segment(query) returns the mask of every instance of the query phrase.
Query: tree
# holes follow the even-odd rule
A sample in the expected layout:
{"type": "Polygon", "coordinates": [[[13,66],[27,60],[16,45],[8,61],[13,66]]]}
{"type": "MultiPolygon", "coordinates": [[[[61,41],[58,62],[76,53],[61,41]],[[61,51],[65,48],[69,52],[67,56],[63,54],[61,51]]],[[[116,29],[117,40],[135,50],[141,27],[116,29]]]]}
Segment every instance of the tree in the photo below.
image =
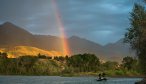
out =
{"type": "Polygon", "coordinates": [[[68,58],[67,60],[67,64],[70,68],[70,66],[76,69],[77,69],[77,71],[81,72],[96,71],[98,66],[100,65],[100,63],[99,58],[98,58],[93,54],[76,54],[78,55],[74,55],[68,58]]]}
{"type": "Polygon", "coordinates": [[[117,69],[119,64],[117,63],[119,62],[117,62],[108,61],[104,63],[101,65],[105,68],[103,69],[109,70],[113,70],[117,69]]]}
{"type": "Polygon", "coordinates": [[[0,58],[7,59],[8,57],[7,53],[1,53],[0,51],[0,58]]]}
{"type": "Polygon", "coordinates": [[[127,56],[128,57],[124,57],[122,61],[122,63],[123,67],[129,70],[135,69],[135,67],[137,64],[137,60],[131,57],[127,56]]]}
{"type": "Polygon", "coordinates": [[[129,26],[127,33],[126,31],[124,42],[129,43],[130,43],[132,49],[136,50],[137,56],[138,56],[141,67],[141,69],[146,75],[146,65],[145,67],[146,63],[146,13],[145,7],[142,2],[142,4],[137,4],[137,2],[134,6],[133,11],[129,14],[131,14],[130,20],[131,24],[130,22],[130,28],[129,26]]]}
{"type": "Polygon", "coordinates": [[[22,56],[18,58],[18,67],[24,68],[22,69],[24,70],[20,70],[23,71],[23,73],[29,73],[31,71],[34,64],[38,59],[37,57],[26,55],[27,56],[22,56]]]}

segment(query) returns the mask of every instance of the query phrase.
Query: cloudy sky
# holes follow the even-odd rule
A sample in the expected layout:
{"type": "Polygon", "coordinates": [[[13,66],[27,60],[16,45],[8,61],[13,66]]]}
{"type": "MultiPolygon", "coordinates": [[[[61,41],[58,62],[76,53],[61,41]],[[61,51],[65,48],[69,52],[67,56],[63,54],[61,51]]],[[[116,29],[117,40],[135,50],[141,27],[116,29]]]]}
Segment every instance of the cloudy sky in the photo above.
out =
{"type": "MultiPolygon", "coordinates": [[[[78,36],[104,45],[108,43],[114,42],[122,38],[123,38],[124,34],[129,26],[129,19],[128,21],[129,16],[129,12],[131,12],[133,5],[136,0],[56,0],[56,3],[60,12],[60,17],[62,18],[62,22],[65,28],[66,33],[68,37],[73,36],[78,36]]],[[[13,23],[35,34],[39,34],[52,35],[59,36],[59,32],[56,20],[55,13],[55,8],[54,8],[51,0],[0,0],[0,24],[1,24],[8,21],[13,23]]]]}

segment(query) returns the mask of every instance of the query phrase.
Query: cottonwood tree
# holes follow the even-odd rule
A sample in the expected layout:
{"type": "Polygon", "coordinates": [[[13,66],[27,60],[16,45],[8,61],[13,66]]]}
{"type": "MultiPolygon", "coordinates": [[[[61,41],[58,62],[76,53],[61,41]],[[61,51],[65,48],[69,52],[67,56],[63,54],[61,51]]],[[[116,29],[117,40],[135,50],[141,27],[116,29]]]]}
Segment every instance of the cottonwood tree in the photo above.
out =
{"type": "Polygon", "coordinates": [[[135,3],[134,8],[133,6],[133,11],[129,14],[131,15],[130,18],[130,27],[129,27],[127,32],[126,32],[124,41],[127,43],[130,43],[132,49],[136,50],[137,56],[138,56],[141,67],[141,69],[146,75],[146,13],[145,6],[146,4],[144,3],[135,3]]]}

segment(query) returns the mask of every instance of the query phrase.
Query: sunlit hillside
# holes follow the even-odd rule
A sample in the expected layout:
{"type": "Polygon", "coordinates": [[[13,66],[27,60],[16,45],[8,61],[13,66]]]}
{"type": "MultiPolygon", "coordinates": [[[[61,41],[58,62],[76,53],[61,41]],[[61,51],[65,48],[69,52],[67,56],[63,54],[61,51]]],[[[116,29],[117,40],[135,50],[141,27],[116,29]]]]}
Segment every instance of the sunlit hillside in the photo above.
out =
{"type": "Polygon", "coordinates": [[[8,57],[11,58],[15,58],[20,56],[29,55],[35,56],[39,54],[39,53],[43,55],[49,56],[53,56],[51,57],[56,56],[62,56],[62,53],[60,52],[55,51],[51,51],[43,50],[38,48],[25,46],[16,46],[18,47],[10,48],[0,48],[0,52],[7,52],[8,53],[8,57]]]}

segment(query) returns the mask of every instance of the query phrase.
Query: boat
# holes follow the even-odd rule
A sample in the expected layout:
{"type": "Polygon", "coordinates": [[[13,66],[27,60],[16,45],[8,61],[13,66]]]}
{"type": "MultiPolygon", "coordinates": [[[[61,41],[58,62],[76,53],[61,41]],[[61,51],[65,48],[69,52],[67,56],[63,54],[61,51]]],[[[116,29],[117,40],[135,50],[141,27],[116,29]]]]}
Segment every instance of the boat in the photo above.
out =
{"type": "Polygon", "coordinates": [[[108,79],[106,78],[103,78],[99,79],[95,79],[98,81],[106,81],[108,79]]]}

